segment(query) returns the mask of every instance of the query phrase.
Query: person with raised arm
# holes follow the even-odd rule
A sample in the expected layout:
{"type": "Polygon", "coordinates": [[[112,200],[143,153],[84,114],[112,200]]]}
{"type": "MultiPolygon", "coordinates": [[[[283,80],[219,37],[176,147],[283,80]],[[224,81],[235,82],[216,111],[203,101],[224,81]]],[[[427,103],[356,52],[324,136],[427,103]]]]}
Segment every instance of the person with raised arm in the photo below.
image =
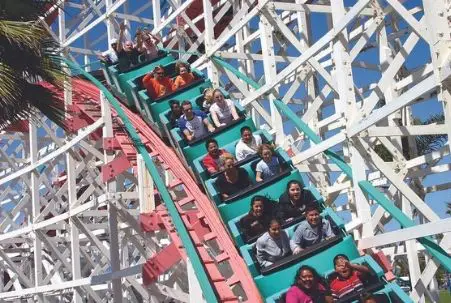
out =
{"type": "Polygon", "coordinates": [[[146,87],[147,94],[154,100],[158,98],[162,97],[172,92],[173,83],[171,78],[167,77],[165,74],[165,70],[163,66],[160,65],[155,67],[152,73],[148,73],[143,79],[142,82],[145,89],[146,87]]]}
{"type": "Polygon", "coordinates": [[[332,292],[332,295],[335,300],[342,298],[347,295],[357,292],[362,291],[364,287],[362,280],[362,276],[370,274],[370,270],[367,266],[355,264],[351,263],[346,255],[342,254],[339,254],[334,257],[333,262],[337,276],[330,282],[330,288],[332,292]]]}

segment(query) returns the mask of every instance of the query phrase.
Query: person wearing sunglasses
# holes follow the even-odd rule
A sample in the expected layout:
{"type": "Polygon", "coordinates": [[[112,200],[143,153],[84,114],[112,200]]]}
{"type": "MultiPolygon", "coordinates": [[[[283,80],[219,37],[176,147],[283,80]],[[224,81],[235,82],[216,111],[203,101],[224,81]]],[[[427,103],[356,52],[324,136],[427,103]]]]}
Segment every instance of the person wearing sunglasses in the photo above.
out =
{"type": "Polygon", "coordinates": [[[155,67],[152,73],[147,74],[143,79],[142,82],[147,91],[147,94],[154,100],[168,94],[172,93],[173,82],[171,78],[165,76],[165,71],[163,66],[159,65],[160,66],[155,67]]]}

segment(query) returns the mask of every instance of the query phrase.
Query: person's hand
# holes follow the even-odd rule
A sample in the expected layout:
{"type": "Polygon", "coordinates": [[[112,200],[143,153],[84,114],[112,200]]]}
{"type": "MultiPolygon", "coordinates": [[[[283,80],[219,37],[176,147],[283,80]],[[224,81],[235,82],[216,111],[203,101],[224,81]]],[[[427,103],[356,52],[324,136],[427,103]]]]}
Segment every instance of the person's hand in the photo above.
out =
{"type": "Polygon", "coordinates": [[[121,23],[120,26],[119,25],[121,31],[124,31],[126,27],[124,23],[121,23]]]}
{"type": "Polygon", "coordinates": [[[208,131],[210,132],[214,132],[215,130],[215,128],[211,125],[208,126],[208,131]]]}
{"type": "Polygon", "coordinates": [[[140,28],[138,28],[136,32],[136,37],[138,37],[142,35],[142,32],[140,28]]]}
{"type": "Polygon", "coordinates": [[[296,247],[293,252],[294,256],[295,255],[300,253],[304,250],[300,247],[296,247]]]}

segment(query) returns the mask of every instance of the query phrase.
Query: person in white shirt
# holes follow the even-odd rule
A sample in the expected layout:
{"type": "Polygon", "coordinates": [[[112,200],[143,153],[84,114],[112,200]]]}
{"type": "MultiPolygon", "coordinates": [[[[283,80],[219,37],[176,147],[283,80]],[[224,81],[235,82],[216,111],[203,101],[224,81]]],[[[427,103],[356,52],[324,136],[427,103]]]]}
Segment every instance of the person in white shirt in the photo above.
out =
{"type": "Polygon", "coordinates": [[[210,107],[210,111],[212,119],[216,127],[226,126],[228,124],[233,120],[238,120],[239,116],[236,110],[234,103],[229,99],[225,99],[220,89],[215,89],[213,92],[213,99],[215,103],[210,107]]]}
{"type": "Polygon", "coordinates": [[[240,161],[244,159],[257,153],[258,149],[258,146],[262,144],[261,136],[256,136],[252,134],[250,127],[245,126],[240,129],[241,138],[237,144],[235,152],[237,161],[240,161]]]}
{"type": "Polygon", "coordinates": [[[108,64],[114,64],[118,62],[118,55],[116,50],[117,48],[118,40],[114,38],[111,40],[110,48],[106,51],[102,53],[99,57],[100,60],[108,64]]]}
{"type": "Polygon", "coordinates": [[[183,112],[183,114],[177,121],[178,126],[185,136],[187,141],[191,141],[199,138],[205,136],[209,132],[213,132],[215,129],[208,120],[207,116],[204,112],[197,110],[193,110],[190,101],[183,101],[181,105],[183,112]]]}

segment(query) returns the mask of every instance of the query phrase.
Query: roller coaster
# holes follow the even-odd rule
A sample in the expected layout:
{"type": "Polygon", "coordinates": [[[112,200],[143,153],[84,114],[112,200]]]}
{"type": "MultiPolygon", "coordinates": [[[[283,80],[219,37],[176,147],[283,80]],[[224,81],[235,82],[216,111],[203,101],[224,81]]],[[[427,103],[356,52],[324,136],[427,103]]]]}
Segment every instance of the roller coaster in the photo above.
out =
{"type": "MultiPolygon", "coordinates": [[[[430,281],[439,266],[450,272],[451,260],[448,251],[445,219],[435,222],[427,203],[414,205],[430,221],[421,232],[410,214],[412,208],[403,199],[417,202],[417,198],[402,186],[374,153],[369,141],[361,140],[347,150],[372,159],[386,177],[366,178],[365,168],[354,167],[360,161],[332,149],[342,139],[340,135],[320,136],[317,130],[331,124],[312,125],[308,119],[315,108],[320,109],[319,99],[311,100],[301,119],[286,98],[278,98],[272,90],[277,82],[294,81],[306,71],[290,65],[285,70],[268,72],[266,80],[273,80],[262,85],[240,68],[227,62],[227,56],[208,41],[228,42],[223,33],[234,33],[226,26],[242,26],[261,11],[260,33],[272,25],[264,22],[271,18],[274,25],[283,30],[286,19],[277,18],[275,9],[291,11],[288,6],[316,11],[330,7],[333,13],[344,18],[333,27],[337,32],[344,31],[351,20],[361,14],[368,17],[371,9],[375,9],[374,20],[393,11],[407,13],[398,4],[392,3],[381,11],[381,6],[358,0],[340,13],[335,8],[310,1],[292,3],[264,1],[237,6],[217,1],[187,1],[172,8],[167,19],[155,24],[154,32],[159,32],[178,15],[185,19],[185,36],[200,35],[199,30],[206,32],[207,42],[195,52],[184,46],[176,31],[167,31],[168,38],[155,59],[124,69],[116,65],[101,65],[102,75],[91,71],[89,61],[83,68],[70,59],[65,61],[73,76],[66,92],[54,91],[67,106],[69,136],[63,141],[54,125],[44,122],[40,125],[26,122],[12,126],[2,134],[2,158],[20,159],[21,145],[11,143],[30,135],[30,162],[17,161],[1,174],[0,184],[6,188],[3,205],[16,204],[2,222],[3,233],[0,237],[2,270],[0,300],[99,302],[109,301],[152,302],[203,302],[280,302],[291,285],[296,272],[301,265],[311,265],[326,282],[333,276],[333,256],[343,253],[354,263],[367,265],[372,271],[362,291],[343,298],[338,302],[358,302],[363,293],[375,293],[384,302],[417,302],[427,298],[434,300],[434,280],[422,287],[420,281],[430,281]],[[255,240],[243,236],[240,219],[248,213],[252,197],[260,195],[276,202],[290,180],[298,180],[312,193],[321,210],[321,216],[330,222],[335,236],[266,267],[261,267],[255,256],[255,240]],[[250,186],[227,198],[222,197],[216,181],[221,173],[210,175],[202,164],[208,139],[214,138],[220,147],[233,155],[243,126],[247,126],[265,142],[275,142],[275,153],[282,168],[278,174],[261,182],[253,182],[250,186]],[[205,88],[220,87],[219,69],[243,92],[240,101],[222,87],[223,94],[233,100],[240,118],[203,137],[188,142],[180,130],[169,123],[170,100],[189,101],[194,109],[201,109],[205,88]],[[392,266],[385,253],[396,256],[383,246],[396,241],[368,235],[368,216],[394,218],[406,232],[398,235],[408,244],[406,250],[420,249],[426,256],[426,267],[432,267],[413,281],[411,297],[397,285],[392,266]],[[151,99],[143,86],[142,79],[157,66],[163,66],[168,77],[175,77],[175,63],[181,60],[192,62],[195,81],[161,98],[151,99]],[[347,225],[337,213],[343,209],[330,203],[346,188],[341,185],[353,181],[354,199],[363,199],[368,208],[355,201],[357,216],[347,225]],[[336,192],[324,190],[324,177],[308,168],[300,169],[298,164],[319,155],[321,159],[312,166],[333,166],[340,174],[336,192]],[[283,121],[291,123],[302,141],[310,141],[310,146],[304,149],[294,142],[283,141],[283,121]],[[391,187],[384,193],[377,180],[392,184],[403,193],[401,208],[391,187]],[[223,21],[201,27],[197,16],[211,14],[223,21]],[[22,204],[31,199],[33,219],[28,223],[22,204]],[[19,193],[22,185],[33,189],[30,197],[24,200],[19,193]],[[202,70],[202,59],[208,56],[211,64],[206,75],[202,70]],[[55,142],[41,142],[37,139],[43,132],[55,142]],[[265,118],[273,122],[270,130],[260,122],[265,118]],[[256,104],[259,98],[269,98],[265,106],[256,104]],[[441,242],[429,236],[444,233],[441,242]],[[228,12],[233,8],[239,15],[236,19],[228,12]],[[31,175],[23,185],[19,181],[27,174],[31,175]],[[370,212],[370,201],[377,209],[370,212]]],[[[405,77],[412,87],[385,106],[347,128],[349,137],[371,130],[371,126],[406,106],[438,91],[439,98],[448,98],[449,75],[426,66],[421,77],[419,71],[413,79],[405,77]],[[441,82],[440,90],[431,80],[441,82]]],[[[315,58],[333,38],[317,40],[298,57],[288,62],[307,62],[329,82],[330,75],[315,58]]],[[[246,171],[251,180],[255,180],[255,167],[260,158],[256,155],[233,164],[246,171]]],[[[290,236],[305,218],[301,216],[282,223],[283,230],[290,236]]],[[[449,156],[449,144],[428,156],[434,159],[449,156]]],[[[107,10],[117,9],[122,1],[105,1],[107,10]]],[[[346,56],[340,57],[343,61],[334,63],[337,69],[346,70],[346,56]]],[[[342,96],[348,88],[335,85],[330,85],[342,96]]],[[[264,59],[276,58],[262,47],[264,59]]],[[[291,86],[286,93],[294,98],[295,87],[291,86]]],[[[415,21],[405,17],[411,27],[417,29],[415,21]]],[[[65,12],[60,10],[58,16],[60,25],[65,12]]],[[[445,127],[449,127],[449,118],[446,113],[445,127]]],[[[394,149],[394,143],[381,141],[394,149]]],[[[293,37],[281,30],[288,40],[293,37]]],[[[341,49],[336,54],[350,54],[341,49]]],[[[378,85],[388,87],[386,80],[378,85]]],[[[328,123],[338,122],[330,117],[328,123]]],[[[369,102],[376,98],[368,95],[369,102]]]]}

